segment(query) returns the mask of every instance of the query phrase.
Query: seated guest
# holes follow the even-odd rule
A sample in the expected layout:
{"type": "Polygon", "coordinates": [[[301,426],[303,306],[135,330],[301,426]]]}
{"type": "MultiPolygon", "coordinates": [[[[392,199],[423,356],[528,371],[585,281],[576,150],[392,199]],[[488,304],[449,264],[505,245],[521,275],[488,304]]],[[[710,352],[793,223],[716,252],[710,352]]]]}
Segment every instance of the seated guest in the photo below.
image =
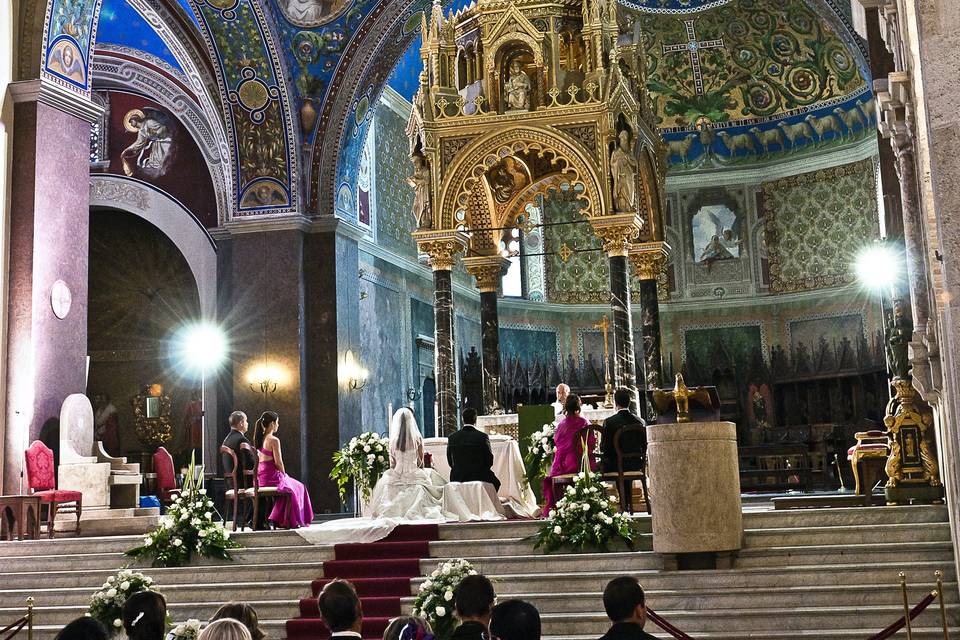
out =
{"type": "Polygon", "coordinates": [[[551,406],[553,407],[555,416],[558,420],[562,418],[565,408],[566,400],[571,390],[569,386],[564,383],[560,383],[556,388],[556,401],[551,406]]]}
{"type": "MultiPolygon", "coordinates": [[[[615,446],[615,439],[618,432],[623,426],[635,424],[645,425],[644,421],[629,410],[633,394],[629,389],[622,387],[615,390],[614,399],[618,412],[604,421],[601,444],[602,460],[602,469],[604,473],[616,473],[618,469],[617,456],[615,446]]],[[[621,438],[621,450],[625,453],[646,453],[647,444],[645,431],[629,433],[621,438]]],[[[623,461],[624,471],[636,471],[643,470],[645,459],[631,457],[623,461]]],[[[632,482],[625,482],[624,490],[626,503],[630,505],[632,489],[632,482]]]]}
{"type": "MultiPolygon", "coordinates": [[[[580,431],[589,426],[589,422],[580,416],[581,406],[579,396],[571,394],[566,398],[565,409],[565,418],[558,424],[554,435],[555,447],[553,463],[550,471],[543,481],[543,492],[546,503],[544,510],[545,515],[554,508],[558,497],[553,494],[552,477],[576,473],[580,470],[583,456],[580,431]]],[[[594,433],[590,432],[588,439],[588,447],[591,451],[596,443],[594,433]]],[[[590,467],[594,466],[593,459],[590,467]]]]}
{"type": "Polygon", "coordinates": [[[428,621],[422,618],[410,616],[401,616],[391,620],[384,632],[383,640],[424,640],[428,638],[433,638],[432,630],[428,621]]]}
{"type": "Polygon", "coordinates": [[[84,616],[69,623],[61,629],[54,640],[109,640],[109,635],[107,630],[101,622],[91,617],[84,616]]]}
{"type": "Polygon", "coordinates": [[[532,604],[516,599],[511,599],[498,604],[492,609],[489,626],[492,640],[540,640],[541,634],[541,622],[539,612],[532,604]]]}
{"type": "Polygon", "coordinates": [[[214,621],[201,631],[196,640],[251,640],[251,636],[249,630],[243,623],[238,620],[230,618],[222,618],[214,621]]]}
{"type": "Polygon", "coordinates": [[[655,640],[655,637],[647,633],[643,629],[646,619],[645,597],[643,589],[637,580],[632,577],[619,577],[609,582],[603,593],[603,601],[605,610],[609,618],[614,624],[600,640],[655,640]]]}
{"type": "Polygon", "coordinates": [[[471,575],[463,579],[457,587],[454,594],[455,612],[461,623],[454,631],[450,640],[488,640],[488,627],[495,598],[494,590],[491,582],[484,575],[471,575]]]}
{"type": "Polygon", "coordinates": [[[220,607],[210,620],[210,623],[220,619],[229,618],[237,620],[244,624],[250,633],[252,640],[262,640],[266,635],[259,627],[258,616],[255,609],[250,605],[246,603],[230,602],[220,607]]]}
{"type": "Polygon", "coordinates": [[[331,632],[330,638],[360,638],[361,634],[363,617],[361,603],[352,584],[344,580],[336,579],[326,584],[318,597],[318,603],[321,617],[331,632]]]}
{"type": "Polygon", "coordinates": [[[276,434],[279,428],[279,416],[271,411],[265,411],[257,421],[255,431],[255,443],[259,456],[258,482],[261,487],[277,487],[281,494],[276,497],[273,509],[268,519],[279,526],[292,529],[310,525],[313,519],[313,512],[310,497],[304,485],[300,482],[286,474],[282,457],[280,441],[276,434]]]}
{"type": "Polygon", "coordinates": [[[121,610],[121,619],[123,627],[129,640],[163,640],[166,626],[166,603],[164,597],[159,593],[152,591],[143,591],[132,594],[125,602],[121,610]]]}
{"type": "MultiPolygon", "coordinates": [[[[245,435],[248,429],[247,415],[241,411],[235,411],[230,414],[228,421],[231,429],[221,444],[233,450],[239,464],[243,467],[249,462],[251,466],[245,468],[252,468],[252,460],[248,460],[249,454],[240,448],[241,443],[251,444],[245,435]]],[[[225,473],[233,471],[231,458],[226,454],[221,454],[222,463],[225,473]]],[[[243,489],[244,478],[243,480],[242,468],[237,470],[237,480],[243,489]]]]}
{"type": "Polygon", "coordinates": [[[477,412],[474,408],[467,407],[462,413],[463,427],[448,437],[447,457],[450,468],[450,481],[455,482],[469,482],[478,481],[492,483],[495,489],[499,490],[501,483],[492,470],[493,456],[489,436],[476,428],[477,412]]]}

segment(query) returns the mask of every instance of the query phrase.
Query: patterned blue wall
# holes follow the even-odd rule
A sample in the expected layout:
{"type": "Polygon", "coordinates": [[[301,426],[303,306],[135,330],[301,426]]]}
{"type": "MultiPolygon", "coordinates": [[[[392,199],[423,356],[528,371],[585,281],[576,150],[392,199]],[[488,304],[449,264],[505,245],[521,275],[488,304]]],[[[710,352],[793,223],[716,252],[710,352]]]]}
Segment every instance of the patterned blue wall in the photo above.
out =
{"type": "Polygon", "coordinates": [[[557,333],[553,331],[534,330],[507,328],[501,326],[499,333],[501,355],[504,360],[519,357],[521,362],[526,366],[530,365],[535,358],[543,362],[552,362],[557,360],[557,333]]]}

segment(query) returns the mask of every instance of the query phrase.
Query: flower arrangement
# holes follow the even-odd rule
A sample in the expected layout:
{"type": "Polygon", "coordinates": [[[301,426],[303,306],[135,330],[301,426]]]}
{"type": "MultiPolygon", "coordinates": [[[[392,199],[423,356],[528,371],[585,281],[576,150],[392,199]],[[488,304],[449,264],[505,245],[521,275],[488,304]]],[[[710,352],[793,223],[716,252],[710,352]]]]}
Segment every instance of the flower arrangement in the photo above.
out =
{"type": "Polygon", "coordinates": [[[167,636],[167,640],[195,640],[200,633],[201,625],[200,621],[196,619],[188,619],[187,621],[176,626],[167,636]]]}
{"type": "Polygon", "coordinates": [[[333,454],[334,466],[329,477],[336,482],[341,500],[346,500],[348,483],[352,480],[362,501],[366,502],[369,498],[372,489],[381,476],[389,467],[389,450],[388,439],[372,432],[366,432],[351,439],[347,445],[333,454]]]}
{"type": "Polygon", "coordinates": [[[234,541],[230,540],[230,534],[220,523],[213,520],[216,511],[203,486],[202,474],[196,474],[195,461],[191,460],[181,493],[173,498],[173,503],[161,518],[159,527],[146,535],[142,545],[126,551],[126,555],[138,559],[151,557],[153,567],[176,567],[188,563],[194,553],[204,557],[231,560],[229,549],[241,547],[234,541]]]}
{"type": "Polygon", "coordinates": [[[110,576],[100,589],[93,594],[87,614],[101,622],[111,633],[116,634],[122,630],[121,614],[123,605],[130,595],[143,591],[153,591],[153,579],[143,574],[127,569],[123,569],[114,576],[110,576]]]}
{"type": "Polygon", "coordinates": [[[599,549],[606,551],[610,542],[614,540],[623,540],[631,550],[638,533],[635,525],[628,515],[619,511],[616,496],[607,496],[600,474],[585,469],[574,476],[574,484],[568,487],[536,535],[535,548],[543,548],[548,554],[566,545],[576,550],[599,549]]]}
{"type": "Polygon", "coordinates": [[[556,423],[547,423],[539,430],[534,432],[530,435],[528,448],[525,458],[526,473],[528,482],[533,483],[537,480],[545,477],[552,463],[555,451],[555,444],[554,437],[556,429],[556,423]]]}
{"type": "Polygon", "coordinates": [[[454,592],[461,581],[466,577],[477,573],[472,564],[463,559],[454,559],[444,563],[434,570],[420,586],[413,607],[412,615],[425,618],[430,624],[437,640],[448,640],[457,626],[453,614],[454,606],[454,592]]]}

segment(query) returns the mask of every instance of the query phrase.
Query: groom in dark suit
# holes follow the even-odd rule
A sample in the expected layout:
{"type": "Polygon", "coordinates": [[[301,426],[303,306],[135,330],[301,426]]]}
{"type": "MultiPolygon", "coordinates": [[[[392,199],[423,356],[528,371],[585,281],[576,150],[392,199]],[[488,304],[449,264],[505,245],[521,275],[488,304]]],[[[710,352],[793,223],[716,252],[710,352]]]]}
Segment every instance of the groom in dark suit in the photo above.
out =
{"type": "Polygon", "coordinates": [[[491,483],[495,489],[499,490],[501,483],[492,471],[493,457],[489,436],[476,428],[477,410],[467,407],[462,414],[463,425],[460,430],[449,436],[447,446],[447,459],[451,469],[450,480],[454,482],[466,482],[479,481],[491,483]]]}

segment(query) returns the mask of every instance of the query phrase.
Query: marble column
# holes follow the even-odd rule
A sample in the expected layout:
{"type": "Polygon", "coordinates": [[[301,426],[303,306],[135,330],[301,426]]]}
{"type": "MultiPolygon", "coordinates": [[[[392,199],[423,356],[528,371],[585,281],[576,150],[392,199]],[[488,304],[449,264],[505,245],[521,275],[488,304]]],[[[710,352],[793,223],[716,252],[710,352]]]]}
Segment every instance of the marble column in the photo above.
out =
{"type": "Polygon", "coordinates": [[[630,259],[637,277],[640,282],[639,287],[641,330],[644,358],[645,384],[637,385],[648,389],[662,388],[664,384],[662,377],[661,328],[659,316],[659,297],[658,284],[660,276],[663,271],[670,248],[665,242],[653,242],[636,245],[631,248],[630,259]]]}
{"type": "Polygon", "coordinates": [[[102,109],[83,97],[49,90],[40,80],[10,83],[9,88],[13,101],[12,170],[9,217],[6,359],[5,425],[0,446],[4,460],[1,492],[18,494],[24,447],[39,438],[52,445],[58,442],[60,406],[69,394],[86,392],[89,195],[89,145],[90,123],[99,117],[102,109]]]}
{"type": "Polygon", "coordinates": [[[910,297],[915,331],[924,334],[930,315],[929,288],[927,279],[926,256],[922,234],[922,225],[913,137],[903,132],[894,135],[890,141],[896,157],[896,168],[901,190],[901,207],[903,219],[903,232],[910,297]]]}
{"type": "Polygon", "coordinates": [[[483,402],[482,413],[487,415],[499,412],[502,408],[500,401],[500,363],[498,304],[498,293],[503,273],[509,263],[498,255],[464,258],[468,272],[475,277],[480,294],[481,330],[483,377],[483,402]]]}
{"type": "Polygon", "coordinates": [[[420,251],[428,256],[434,279],[434,320],[435,324],[434,349],[434,374],[436,385],[437,419],[437,434],[445,438],[458,429],[459,394],[456,370],[452,270],[456,255],[465,249],[467,240],[463,233],[453,231],[419,231],[413,233],[420,251]]]}

